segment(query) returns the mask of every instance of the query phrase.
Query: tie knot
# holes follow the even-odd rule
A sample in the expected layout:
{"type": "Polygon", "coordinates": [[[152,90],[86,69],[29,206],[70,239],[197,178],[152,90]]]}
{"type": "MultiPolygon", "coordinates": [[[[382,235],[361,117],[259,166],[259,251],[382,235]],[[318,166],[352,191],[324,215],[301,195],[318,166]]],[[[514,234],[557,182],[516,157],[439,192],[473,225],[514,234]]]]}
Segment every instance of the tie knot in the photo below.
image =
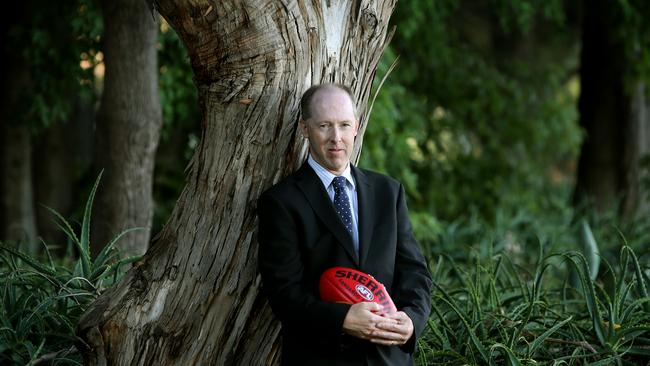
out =
{"type": "Polygon", "coordinates": [[[336,190],[340,190],[344,188],[346,180],[346,178],[342,176],[336,176],[333,181],[333,185],[336,190]]]}

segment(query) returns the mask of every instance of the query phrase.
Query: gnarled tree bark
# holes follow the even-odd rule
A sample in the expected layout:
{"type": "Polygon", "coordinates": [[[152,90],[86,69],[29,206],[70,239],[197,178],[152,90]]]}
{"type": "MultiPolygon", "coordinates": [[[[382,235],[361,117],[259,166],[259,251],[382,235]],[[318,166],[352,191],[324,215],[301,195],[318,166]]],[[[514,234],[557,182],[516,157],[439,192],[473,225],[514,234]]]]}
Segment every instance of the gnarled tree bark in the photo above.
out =
{"type": "MultiPolygon", "coordinates": [[[[256,225],[255,202],[261,192],[300,164],[306,155],[306,145],[297,132],[299,97],[311,84],[332,81],[351,85],[359,110],[365,110],[377,64],[387,42],[388,20],[395,4],[394,0],[355,0],[273,1],[269,0],[195,1],[156,0],[156,7],[179,34],[189,53],[199,94],[202,116],[202,140],[188,168],[187,183],[168,222],[156,237],[142,261],[129,271],[121,281],[103,294],[81,320],[77,331],[86,344],[81,347],[87,365],[111,364],[248,365],[275,364],[279,358],[279,323],[274,320],[266,301],[259,293],[260,283],[256,268],[256,225]]],[[[355,144],[355,159],[360,152],[362,136],[361,132],[355,144]]],[[[361,131],[366,127],[363,116],[361,131]]]]}

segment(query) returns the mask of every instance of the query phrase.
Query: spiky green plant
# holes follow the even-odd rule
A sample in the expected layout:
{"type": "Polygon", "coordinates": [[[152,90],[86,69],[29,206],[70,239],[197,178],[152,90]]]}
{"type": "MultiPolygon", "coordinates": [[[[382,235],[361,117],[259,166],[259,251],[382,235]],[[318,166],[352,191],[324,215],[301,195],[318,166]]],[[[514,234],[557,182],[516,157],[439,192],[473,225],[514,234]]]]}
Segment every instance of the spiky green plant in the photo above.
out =
{"type": "Polygon", "coordinates": [[[477,256],[471,265],[458,263],[449,256],[441,255],[433,266],[434,289],[431,316],[426,330],[418,345],[417,361],[421,365],[646,365],[650,360],[650,301],[647,275],[633,250],[627,246],[622,247],[617,270],[603,259],[614,287],[609,293],[602,283],[591,279],[590,261],[581,253],[574,251],[543,256],[541,244],[538,264],[530,269],[516,265],[506,254],[500,253],[488,258],[477,256]],[[574,288],[566,278],[571,268],[577,275],[581,286],[574,288]]]}
{"type": "Polygon", "coordinates": [[[77,249],[78,258],[71,267],[54,262],[46,244],[44,259],[40,260],[13,247],[0,243],[0,291],[2,298],[0,305],[0,365],[13,365],[38,364],[46,361],[56,365],[80,364],[80,359],[73,345],[77,340],[74,330],[78,320],[91,302],[109,285],[117,279],[121,267],[140,258],[134,257],[119,260],[115,245],[124,235],[139,228],[130,229],[122,232],[109,242],[93,261],[90,252],[90,226],[93,201],[101,178],[101,172],[93,185],[86,204],[79,234],[75,233],[70,223],[54,210],[48,208],[55,218],[58,226],[77,249]]]}

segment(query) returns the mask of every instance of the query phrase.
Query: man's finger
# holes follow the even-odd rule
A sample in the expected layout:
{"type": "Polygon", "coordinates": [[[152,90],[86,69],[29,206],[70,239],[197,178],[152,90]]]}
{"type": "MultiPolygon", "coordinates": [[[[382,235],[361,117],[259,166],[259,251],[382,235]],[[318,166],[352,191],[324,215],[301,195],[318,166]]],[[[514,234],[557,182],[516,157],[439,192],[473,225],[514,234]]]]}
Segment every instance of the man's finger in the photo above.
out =
{"type": "Polygon", "coordinates": [[[408,328],[405,324],[397,323],[395,323],[381,322],[376,325],[377,328],[395,333],[403,334],[407,334],[408,330],[408,328]]]}
{"type": "Polygon", "coordinates": [[[373,331],[371,335],[372,340],[373,339],[384,340],[392,340],[396,341],[403,340],[404,338],[403,334],[393,332],[379,331],[373,331]]]}
{"type": "Polygon", "coordinates": [[[401,343],[397,341],[389,340],[374,339],[370,339],[370,340],[372,343],[384,345],[389,346],[399,345],[403,344],[403,342],[401,343]]]}
{"type": "Polygon", "coordinates": [[[369,309],[371,311],[378,311],[382,309],[382,307],[378,304],[374,302],[363,302],[365,308],[369,309]]]}
{"type": "Polygon", "coordinates": [[[405,343],[406,339],[402,336],[396,333],[379,333],[375,332],[368,340],[374,343],[386,345],[400,345],[405,343]]]}
{"type": "Polygon", "coordinates": [[[398,345],[404,344],[406,342],[399,340],[395,339],[375,338],[373,338],[375,337],[367,339],[371,342],[376,344],[387,345],[387,346],[398,345]]]}
{"type": "Polygon", "coordinates": [[[384,308],[380,305],[374,302],[363,302],[360,304],[363,304],[363,308],[373,313],[373,314],[377,314],[381,312],[383,309],[384,308]]]}
{"type": "Polygon", "coordinates": [[[384,314],[384,317],[389,319],[400,320],[406,320],[407,317],[408,319],[408,315],[402,311],[397,311],[399,312],[388,313],[384,314]]]}

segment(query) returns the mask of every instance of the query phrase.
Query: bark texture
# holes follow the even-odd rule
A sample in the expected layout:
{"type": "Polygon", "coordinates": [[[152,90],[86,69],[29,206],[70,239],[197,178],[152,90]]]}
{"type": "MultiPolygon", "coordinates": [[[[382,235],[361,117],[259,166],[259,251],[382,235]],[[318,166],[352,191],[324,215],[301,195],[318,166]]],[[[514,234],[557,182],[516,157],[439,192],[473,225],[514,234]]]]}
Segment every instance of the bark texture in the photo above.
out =
{"type": "MultiPolygon", "coordinates": [[[[279,326],[265,300],[259,293],[260,281],[257,271],[257,252],[255,202],[261,192],[302,163],[307,146],[297,132],[299,97],[311,84],[332,81],[350,85],[358,101],[357,106],[362,112],[366,107],[376,66],[387,41],[387,25],[396,1],[389,0],[363,1],[335,0],[299,1],[190,1],[158,0],[155,6],[176,30],[188,49],[198,89],[202,115],[202,139],[188,168],[187,184],[167,224],[156,237],[144,258],[116,285],[103,294],[81,320],[78,331],[86,344],[83,349],[86,364],[253,365],[272,365],[279,360],[279,326]]],[[[354,145],[357,159],[361,146],[362,132],[354,145]]]]}
{"type": "Polygon", "coordinates": [[[162,115],[158,90],[158,73],[156,44],[158,31],[157,22],[144,1],[120,0],[104,0],[102,6],[105,28],[104,36],[105,74],[104,88],[98,113],[96,136],[96,166],[105,171],[99,188],[93,223],[92,252],[96,255],[112,238],[125,229],[139,227],[144,229],[127,234],[117,245],[123,256],[143,255],[148,246],[153,215],[153,202],[152,193],[154,160],[162,121],[162,115]]]}

